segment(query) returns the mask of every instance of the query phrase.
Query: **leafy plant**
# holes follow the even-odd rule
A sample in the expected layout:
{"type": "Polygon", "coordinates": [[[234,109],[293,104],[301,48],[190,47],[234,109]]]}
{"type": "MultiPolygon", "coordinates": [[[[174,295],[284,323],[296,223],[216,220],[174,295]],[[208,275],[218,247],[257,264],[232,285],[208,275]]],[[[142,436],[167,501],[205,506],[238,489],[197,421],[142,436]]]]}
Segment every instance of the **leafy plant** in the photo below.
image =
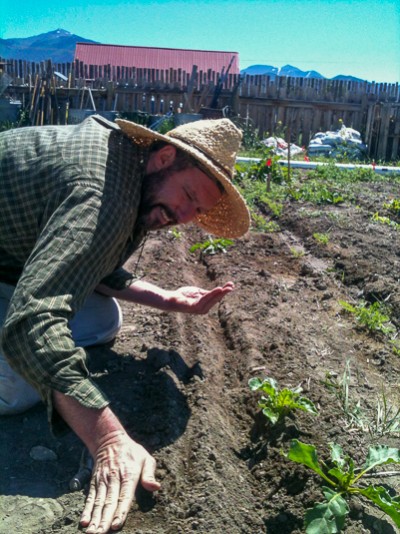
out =
{"type": "Polygon", "coordinates": [[[189,250],[192,253],[198,250],[200,250],[202,254],[208,255],[212,255],[218,253],[226,253],[229,246],[233,245],[234,241],[229,239],[221,238],[213,239],[211,236],[210,239],[206,241],[201,243],[197,243],[191,246],[189,250]]]}
{"type": "Polygon", "coordinates": [[[341,531],[345,524],[346,516],[349,512],[349,506],[345,499],[351,496],[364,497],[376,505],[393,520],[396,526],[400,527],[400,498],[391,496],[387,490],[381,486],[368,485],[363,487],[357,483],[374,468],[392,463],[400,464],[400,450],[381,445],[370,447],[364,466],[356,469],[353,459],[347,455],[345,457],[341,448],[338,444],[330,444],[331,454],[331,466],[318,459],[315,446],[303,443],[295,439],[291,443],[290,450],[285,456],[295,462],[302,464],[311,469],[321,477],[329,486],[322,487],[325,500],[306,512],[305,518],[306,534],[336,533],[341,531]]]}
{"type": "Polygon", "coordinates": [[[347,312],[355,315],[356,319],[361,325],[366,327],[370,332],[380,332],[386,336],[395,332],[395,328],[390,321],[390,317],[385,306],[381,303],[377,301],[371,304],[369,304],[363,301],[355,306],[345,301],[340,300],[339,303],[347,312]]]}
{"type": "Polygon", "coordinates": [[[294,258],[300,258],[304,256],[305,255],[305,251],[303,249],[299,249],[295,247],[290,247],[290,251],[294,258]]]}
{"type": "Polygon", "coordinates": [[[253,224],[253,228],[256,230],[268,233],[279,232],[280,228],[279,224],[274,221],[267,221],[264,216],[257,213],[254,209],[250,209],[251,217],[253,224]]]}
{"type": "Polygon", "coordinates": [[[297,409],[316,415],[318,413],[313,403],[308,398],[301,396],[302,388],[299,386],[293,389],[287,388],[279,389],[277,382],[273,378],[267,377],[262,380],[256,377],[249,380],[248,384],[252,391],[258,391],[262,393],[261,398],[258,404],[265,416],[270,420],[272,424],[276,424],[280,420],[294,410],[297,409]]]}
{"type": "Polygon", "coordinates": [[[329,238],[330,240],[329,234],[323,233],[315,233],[314,232],[313,237],[319,244],[326,245],[329,243],[329,238]]]}
{"type": "Polygon", "coordinates": [[[392,220],[388,217],[382,216],[379,215],[379,212],[377,212],[373,214],[372,219],[374,222],[377,222],[381,224],[387,225],[397,230],[400,229],[400,224],[392,220]]]}
{"type": "Polygon", "coordinates": [[[289,189],[289,194],[291,198],[297,201],[307,201],[316,204],[338,204],[344,202],[345,198],[342,194],[332,188],[334,187],[329,187],[319,181],[309,180],[304,183],[289,189]]]}
{"type": "Polygon", "coordinates": [[[391,199],[390,202],[386,203],[383,204],[383,207],[398,215],[400,214],[400,200],[398,199],[391,199]]]}
{"type": "Polygon", "coordinates": [[[182,231],[179,230],[175,227],[174,227],[167,232],[172,235],[174,239],[180,239],[182,236],[182,231]]]}

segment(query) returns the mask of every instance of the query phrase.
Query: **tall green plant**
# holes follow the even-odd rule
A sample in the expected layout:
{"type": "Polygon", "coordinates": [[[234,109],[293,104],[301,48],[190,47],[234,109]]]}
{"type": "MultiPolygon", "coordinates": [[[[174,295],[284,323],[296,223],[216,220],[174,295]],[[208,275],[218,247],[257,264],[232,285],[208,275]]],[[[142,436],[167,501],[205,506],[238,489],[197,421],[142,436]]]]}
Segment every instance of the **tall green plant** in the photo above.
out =
{"type": "Polygon", "coordinates": [[[400,464],[400,450],[381,445],[370,447],[364,466],[357,469],[354,462],[349,455],[344,456],[341,447],[336,444],[330,444],[331,454],[331,465],[328,465],[317,457],[316,448],[312,445],[305,444],[296,439],[291,441],[290,450],[285,456],[293,461],[307,466],[320,476],[328,486],[323,486],[324,501],[316,505],[305,513],[306,534],[336,534],[344,528],[346,516],[349,512],[349,506],[346,500],[351,496],[364,497],[377,506],[392,519],[396,526],[400,528],[400,498],[391,496],[387,490],[381,486],[367,485],[360,485],[359,481],[368,473],[376,467],[393,463],[400,464]]]}

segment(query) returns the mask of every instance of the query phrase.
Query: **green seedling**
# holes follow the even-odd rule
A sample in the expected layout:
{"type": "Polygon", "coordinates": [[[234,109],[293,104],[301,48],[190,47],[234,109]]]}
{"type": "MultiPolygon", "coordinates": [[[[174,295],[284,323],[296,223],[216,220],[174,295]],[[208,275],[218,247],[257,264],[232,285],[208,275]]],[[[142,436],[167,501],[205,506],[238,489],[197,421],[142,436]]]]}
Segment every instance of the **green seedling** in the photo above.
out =
{"type": "Polygon", "coordinates": [[[262,380],[256,377],[249,380],[249,386],[252,391],[259,391],[261,394],[261,398],[258,404],[265,416],[269,419],[272,424],[275,424],[295,409],[299,409],[306,412],[316,415],[318,413],[316,408],[312,402],[308,398],[301,396],[302,389],[301,386],[292,389],[288,388],[279,389],[277,382],[273,378],[267,377],[262,380]]]}
{"type": "Polygon", "coordinates": [[[167,232],[172,235],[174,239],[180,239],[182,236],[182,232],[175,227],[174,227],[167,232]]]}
{"type": "Polygon", "coordinates": [[[305,255],[305,251],[301,249],[298,249],[294,247],[290,247],[290,251],[293,257],[296,258],[300,258],[304,256],[305,255]]]}
{"type": "Polygon", "coordinates": [[[319,233],[315,233],[314,232],[313,237],[319,244],[323,245],[327,245],[329,242],[329,234],[319,233]]]}
{"type": "Polygon", "coordinates": [[[202,254],[207,255],[212,255],[218,253],[226,253],[228,247],[234,244],[233,240],[221,238],[214,239],[210,237],[210,239],[205,241],[201,243],[197,243],[190,247],[189,251],[192,253],[198,250],[200,250],[202,254]]]}
{"type": "Polygon", "coordinates": [[[398,199],[391,199],[390,202],[386,203],[383,204],[383,207],[388,210],[397,215],[399,215],[400,213],[400,200],[398,199]]]}
{"type": "Polygon", "coordinates": [[[395,229],[395,230],[399,230],[400,228],[400,224],[392,220],[388,217],[379,215],[379,212],[373,213],[372,220],[375,222],[382,224],[387,225],[395,229]]]}
{"type": "Polygon", "coordinates": [[[369,304],[363,301],[355,306],[345,301],[340,300],[339,302],[346,312],[353,314],[359,324],[365,327],[371,332],[379,332],[385,335],[389,335],[394,333],[396,329],[390,321],[390,317],[385,306],[381,303],[377,301],[371,304],[369,304]]]}
{"type": "Polygon", "coordinates": [[[255,210],[251,209],[250,212],[251,212],[252,224],[253,229],[261,232],[270,233],[279,232],[280,228],[279,224],[274,221],[270,221],[266,220],[264,216],[258,214],[255,210]]]}
{"type": "Polygon", "coordinates": [[[290,450],[285,456],[292,461],[302,464],[311,469],[321,477],[329,486],[323,486],[324,501],[316,504],[312,509],[307,510],[305,517],[306,534],[334,534],[339,532],[344,528],[346,516],[349,512],[349,506],[346,500],[351,496],[364,497],[377,506],[392,519],[396,526],[400,528],[400,496],[392,497],[386,489],[381,486],[367,485],[359,485],[360,480],[376,467],[393,463],[400,464],[400,450],[381,445],[370,448],[363,468],[356,468],[354,462],[348,455],[344,456],[341,447],[336,444],[330,444],[331,454],[331,466],[318,459],[316,449],[313,445],[306,444],[294,439],[291,443],[290,450]]]}

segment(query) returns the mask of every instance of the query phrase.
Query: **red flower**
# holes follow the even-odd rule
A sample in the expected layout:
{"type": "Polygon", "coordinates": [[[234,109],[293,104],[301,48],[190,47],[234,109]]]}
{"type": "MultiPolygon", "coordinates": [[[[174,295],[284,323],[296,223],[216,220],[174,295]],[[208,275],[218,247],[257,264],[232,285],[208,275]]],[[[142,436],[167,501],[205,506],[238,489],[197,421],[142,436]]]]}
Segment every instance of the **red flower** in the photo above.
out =
{"type": "Polygon", "coordinates": [[[304,156],[304,160],[307,162],[311,161],[310,160],[308,156],[304,156]]]}
{"type": "Polygon", "coordinates": [[[268,167],[271,167],[272,165],[272,159],[270,158],[266,161],[265,165],[268,167]]]}

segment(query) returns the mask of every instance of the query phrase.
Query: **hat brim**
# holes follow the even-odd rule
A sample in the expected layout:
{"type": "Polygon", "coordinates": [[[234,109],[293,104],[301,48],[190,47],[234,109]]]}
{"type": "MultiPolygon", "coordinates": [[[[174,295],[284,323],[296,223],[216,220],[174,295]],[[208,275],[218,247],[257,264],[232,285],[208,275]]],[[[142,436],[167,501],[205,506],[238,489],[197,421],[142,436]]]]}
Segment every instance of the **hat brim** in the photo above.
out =
{"type": "Polygon", "coordinates": [[[225,171],[220,168],[202,152],[196,149],[196,147],[188,144],[181,140],[167,134],[165,135],[130,121],[116,118],[116,122],[124,134],[131,138],[136,143],[144,147],[149,147],[155,141],[163,141],[174,146],[187,153],[198,161],[205,170],[222,184],[225,191],[220,200],[212,209],[203,214],[196,217],[194,221],[195,223],[209,233],[220,237],[233,238],[241,237],[249,230],[250,224],[250,215],[246,204],[242,196],[227,176],[225,171]]]}

